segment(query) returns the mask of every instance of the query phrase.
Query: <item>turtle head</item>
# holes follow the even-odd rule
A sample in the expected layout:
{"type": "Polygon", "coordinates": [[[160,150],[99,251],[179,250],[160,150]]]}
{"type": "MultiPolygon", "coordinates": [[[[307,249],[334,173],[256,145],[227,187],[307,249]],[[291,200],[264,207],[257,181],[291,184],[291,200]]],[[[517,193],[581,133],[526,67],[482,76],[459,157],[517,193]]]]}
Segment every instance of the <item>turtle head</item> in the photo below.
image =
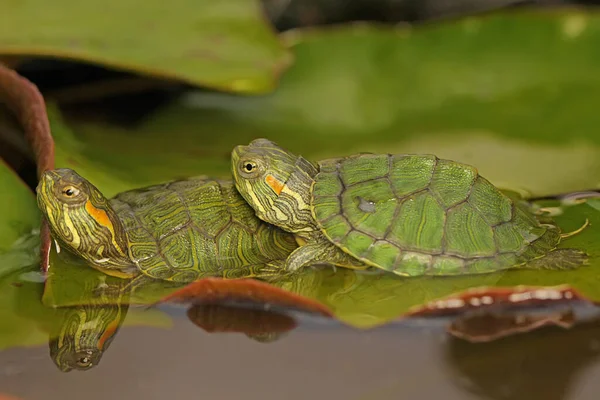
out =
{"type": "Polygon", "coordinates": [[[273,224],[291,232],[303,231],[307,225],[311,225],[310,213],[303,211],[309,209],[311,188],[317,170],[314,165],[302,157],[289,152],[267,139],[256,139],[246,146],[236,146],[232,153],[232,170],[236,187],[239,192],[255,211],[257,216],[267,222],[273,224]]]}
{"type": "Polygon", "coordinates": [[[46,170],[42,175],[36,190],[38,205],[45,217],[55,238],[70,250],[95,266],[109,269],[129,266],[131,262],[127,256],[127,243],[124,231],[118,217],[109,205],[108,201],[96,187],[72,170],[67,169],[46,170]]]}

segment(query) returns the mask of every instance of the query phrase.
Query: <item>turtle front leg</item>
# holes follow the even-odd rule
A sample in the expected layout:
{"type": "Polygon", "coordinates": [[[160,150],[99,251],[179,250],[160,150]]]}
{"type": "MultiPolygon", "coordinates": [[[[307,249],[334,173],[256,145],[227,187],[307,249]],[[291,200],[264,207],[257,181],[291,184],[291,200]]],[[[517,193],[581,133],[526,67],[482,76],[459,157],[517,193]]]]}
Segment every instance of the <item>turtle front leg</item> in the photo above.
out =
{"type": "Polygon", "coordinates": [[[286,260],[286,270],[296,271],[304,267],[319,264],[333,265],[346,268],[362,270],[369,268],[369,266],[345,253],[335,245],[330,243],[316,243],[301,246],[292,252],[286,260]]]}

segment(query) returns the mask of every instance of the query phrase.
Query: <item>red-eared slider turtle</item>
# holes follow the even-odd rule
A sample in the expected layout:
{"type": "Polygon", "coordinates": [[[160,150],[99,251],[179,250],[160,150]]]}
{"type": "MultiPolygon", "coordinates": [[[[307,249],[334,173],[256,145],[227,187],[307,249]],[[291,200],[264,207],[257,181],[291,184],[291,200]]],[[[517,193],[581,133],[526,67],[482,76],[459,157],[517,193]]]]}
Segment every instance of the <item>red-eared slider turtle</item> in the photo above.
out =
{"type": "Polygon", "coordinates": [[[321,161],[316,165],[283,149],[267,139],[257,139],[248,146],[237,146],[232,153],[232,170],[237,189],[255,210],[258,217],[296,235],[301,246],[286,259],[286,268],[293,270],[309,265],[325,263],[352,268],[377,267],[404,276],[469,274],[489,272],[516,267],[563,269],[581,265],[586,259],[585,253],[574,249],[556,249],[562,237],[560,229],[553,223],[535,215],[526,203],[513,201],[480,175],[474,167],[449,160],[439,159],[433,155],[387,154],[364,154],[321,161]]]}
{"type": "Polygon", "coordinates": [[[58,169],[43,173],[37,188],[38,205],[48,221],[54,239],[96,268],[108,274],[125,277],[138,276],[177,282],[189,282],[208,276],[237,277],[263,277],[277,273],[277,260],[283,260],[298,246],[292,235],[260,220],[236,190],[232,182],[196,177],[124,192],[109,200],[93,185],[71,169],[58,169]]]}

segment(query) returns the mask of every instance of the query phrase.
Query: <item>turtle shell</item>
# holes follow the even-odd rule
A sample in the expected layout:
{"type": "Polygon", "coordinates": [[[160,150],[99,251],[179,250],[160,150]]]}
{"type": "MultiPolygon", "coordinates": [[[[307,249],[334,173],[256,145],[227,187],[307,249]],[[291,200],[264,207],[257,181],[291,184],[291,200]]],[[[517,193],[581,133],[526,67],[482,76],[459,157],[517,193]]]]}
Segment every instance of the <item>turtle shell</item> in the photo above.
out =
{"type": "Polygon", "coordinates": [[[347,253],[367,264],[404,275],[447,275],[490,272],[511,267],[528,259],[541,256],[556,246],[560,240],[559,227],[540,223],[524,204],[516,203],[479,174],[474,167],[429,155],[384,155],[361,155],[321,161],[313,188],[313,215],[326,237],[347,253]]]}
{"type": "Polygon", "coordinates": [[[128,240],[130,258],[142,273],[156,279],[189,282],[205,276],[215,275],[228,270],[235,271],[244,266],[267,263],[272,260],[284,259],[298,246],[292,235],[262,221],[256,217],[254,211],[243,199],[231,182],[214,180],[202,176],[120,193],[109,201],[123,224],[128,240]]]}

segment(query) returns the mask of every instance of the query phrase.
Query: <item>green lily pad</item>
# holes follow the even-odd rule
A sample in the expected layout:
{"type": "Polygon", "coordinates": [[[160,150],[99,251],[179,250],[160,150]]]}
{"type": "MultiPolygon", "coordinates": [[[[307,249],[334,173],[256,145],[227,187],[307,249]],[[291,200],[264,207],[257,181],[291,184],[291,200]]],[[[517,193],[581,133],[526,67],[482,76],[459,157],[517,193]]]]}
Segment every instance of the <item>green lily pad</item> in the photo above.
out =
{"type": "MultiPolygon", "coordinates": [[[[204,174],[230,177],[229,154],[234,145],[264,136],[313,160],[365,151],[430,153],[475,165],[482,175],[501,188],[541,195],[600,187],[600,140],[598,112],[593,107],[595,96],[600,96],[600,79],[596,73],[600,59],[594,51],[600,38],[600,15],[571,12],[562,14],[502,14],[421,27],[410,31],[370,26],[350,26],[290,33],[286,38],[296,56],[296,64],[285,74],[278,89],[268,96],[248,98],[222,94],[194,93],[163,109],[135,129],[82,121],[62,121],[57,110],[50,113],[56,142],[57,166],[75,168],[109,197],[117,192],[184,176],[204,174]]],[[[486,275],[449,278],[402,278],[386,275],[367,275],[345,270],[306,271],[295,281],[280,283],[283,288],[321,301],[341,320],[355,326],[370,327],[386,323],[425,304],[477,287],[494,288],[524,285],[542,287],[569,285],[593,301],[600,301],[600,214],[595,201],[573,205],[559,205],[563,213],[555,218],[564,231],[576,230],[587,220],[591,223],[583,232],[564,241],[563,246],[583,249],[590,254],[590,264],[572,271],[513,271],[486,275]]]]}
{"type": "Polygon", "coordinates": [[[0,160],[0,220],[0,305],[0,349],[14,346],[35,344],[39,342],[42,336],[31,322],[15,314],[18,303],[18,294],[23,288],[14,285],[20,281],[20,275],[32,271],[39,259],[38,254],[39,239],[36,231],[39,227],[40,215],[33,194],[19,178],[0,160]]]}
{"type": "MultiPolygon", "coordinates": [[[[35,199],[31,191],[7,165],[0,160],[0,208],[2,217],[0,220],[0,254],[7,251],[18,239],[29,233],[35,228],[39,227],[40,216],[35,199]]],[[[0,274],[2,274],[2,268],[0,265],[0,274]]]]}
{"type": "Polygon", "coordinates": [[[252,0],[177,0],[166,2],[131,0],[116,0],[99,3],[64,0],[53,2],[50,8],[43,0],[22,2],[10,2],[3,6],[3,23],[0,29],[0,55],[36,55],[88,61],[116,68],[163,77],[235,92],[267,92],[273,89],[280,73],[292,61],[262,13],[260,2],[252,0]],[[106,10],[110,10],[110,18],[97,18],[106,10]]]}

